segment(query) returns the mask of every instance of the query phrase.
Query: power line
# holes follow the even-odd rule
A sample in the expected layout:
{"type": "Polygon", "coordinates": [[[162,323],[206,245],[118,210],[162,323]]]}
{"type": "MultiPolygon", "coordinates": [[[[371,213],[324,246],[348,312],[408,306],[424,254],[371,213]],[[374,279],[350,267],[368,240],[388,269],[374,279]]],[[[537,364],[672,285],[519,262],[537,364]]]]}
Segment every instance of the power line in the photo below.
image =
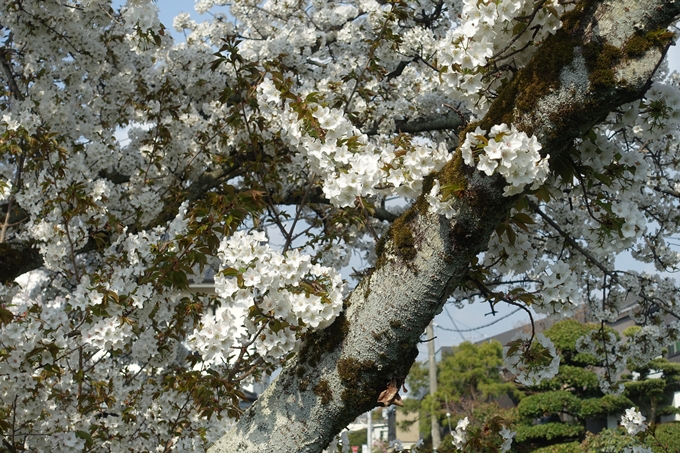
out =
{"type": "Polygon", "coordinates": [[[493,325],[513,315],[522,309],[518,308],[510,313],[504,316],[499,318],[492,322],[485,325],[479,326],[474,328],[466,329],[453,329],[442,327],[437,324],[437,328],[447,331],[462,333],[465,332],[470,332],[482,329],[493,325]]]}
{"type": "Polygon", "coordinates": [[[448,307],[445,306],[445,311],[448,317],[454,326],[456,330],[464,342],[466,340],[465,336],[461,333],[461,331],[458,327],[458,326],[450,314],[448,307]]]}

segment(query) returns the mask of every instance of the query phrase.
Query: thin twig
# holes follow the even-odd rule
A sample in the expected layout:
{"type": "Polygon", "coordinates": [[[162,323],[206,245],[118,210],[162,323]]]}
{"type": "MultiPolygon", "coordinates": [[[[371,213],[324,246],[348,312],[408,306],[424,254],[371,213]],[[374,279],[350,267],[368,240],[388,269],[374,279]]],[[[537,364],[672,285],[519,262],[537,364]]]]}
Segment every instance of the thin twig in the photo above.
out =
{"type": "Polygon", "coordinates": [[[557,231],[564,239],[567,242],[601,270],[606,275],[611,275],[613,272],[601,263],[591,254],[581,246],[552,219],[546,214],[531,200],[527,199],[528,203],[531,208],[535,212],[545,221],[557,231]]]}
{"type": "Polygon", "coordinates": [[[306,202],[309,197],[310,191],[314,185],[316,178],[316,174],[312,173],[310,180],[306,187],[301,201],[296,207],[296,213],[291,227],[288,233],[287,239],[284,245],[283,250],[283,254],[287,251],[291,245],[293,240],[293,233],[300,218],[303,209],[306,202]]]}
{"type": "Polygon", "coordinates": [[[548,0],[540,0],[536,5],[532,14],[528,17],[526,21],[527,25],[524,30],[520,33],[514,36],[506,46],[501,50],[492,56],[488,61],[494,60],[500,56],[514,44],[526,31],[530,29],[530,25],[538,12],[546,2],[548,0]]]}

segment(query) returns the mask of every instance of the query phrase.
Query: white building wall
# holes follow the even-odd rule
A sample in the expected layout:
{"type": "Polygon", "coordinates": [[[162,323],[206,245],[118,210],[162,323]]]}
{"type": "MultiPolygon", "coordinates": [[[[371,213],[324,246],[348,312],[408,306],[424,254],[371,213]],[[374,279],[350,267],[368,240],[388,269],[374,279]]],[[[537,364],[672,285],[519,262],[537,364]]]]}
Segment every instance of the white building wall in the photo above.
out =
{"type": "Polygon", "coordinates": [[[615,416],[611,415],[608,415],[607,418],[607,428],[611,429],[615,429],[618,426],[619,422],[619,418],[615,416]]]}
{"type": "MultiPolygon", "coordinates": [[[[663,423],[675,421],[680,421],[680,415],[678,414],[673,414],[673,415],[661,417],[661,422],[663,423]]],[[[676,408],[680,408],[680,392],[675,392],[672,400],[671,405],[676,408]]]]}

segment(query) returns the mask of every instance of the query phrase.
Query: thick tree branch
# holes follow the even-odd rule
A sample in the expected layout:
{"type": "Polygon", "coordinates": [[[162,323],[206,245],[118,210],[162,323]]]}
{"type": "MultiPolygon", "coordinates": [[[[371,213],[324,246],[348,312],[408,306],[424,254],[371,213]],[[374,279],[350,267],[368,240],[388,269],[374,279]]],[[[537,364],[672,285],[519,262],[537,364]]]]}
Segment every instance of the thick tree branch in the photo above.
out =
{"type": "MultiPolygon", "coordinates": [[[[399,120],[395,121],[395,133],[414,133],[443,130],[456,130],[463,124],[463,120],[458,113],[450,111],[441,114],[437,114],[406,120],[399,120]]],[[[364,132],[368,135],[376,135],[378,132],[378,127],[374,127],[364,132]]]]}
{"type": "MultiPolygon", "coordinates": [[[[310,190],[306,198],[306,202],[313,204],[317,204],[330,205],[330,200],[325,197],[321,188],[317,186],[310,190]]],[[[380,206],[375,206],[374,211],[371,217],[383,221],[388,221],[390,224],[400,216],[380,206]]],[[[276,204],[287,205],[300,205],[303,201],[303,197],[300,193],[292,195],[286,196],[281,199],[276,200],[276,204]]]]}
{"type": "Polygon", "coordinates": [[[24,273],[41,267],[43,263],[42,257],[32,243],[19,241],[7,241],[0,244],[0,283],[6,284],[11,282],[18,276],[24,273]]]}
{"type": "MultiPolygon", "coordinates": [[[[406,213],[396,220],[377,251],[379,257],[375,270],[364,278],[348,299],[344,313],[328,329],[308,336],[300,351],[269,388],[239,421],[234,428],[210,449],[210,453],[243,452],[319,452],[354,418],[377,404],[378,397],[392,379],[404,379],[417,353],[416,345],[426,326],[441,309],[451,291],[465,276],[471,259],[486,248],[490,235],[516,202],[517,197],[502,197],[505,181],[498,175],[488,177],[463,164],[459,153],[436,177],[443,183],[454,183],[463,187],[452,205],[457,214],[451,221],[430,212],[423,197],[406,213]]],[[[493,124],[511,123],[524,132],[536,135],[546,153],[554,157],[565,151],[573,141],[605,118],[610,111],[643,95],[666,50],[653,46],[644,55],[633,58],[621,57],[604,68],[597,59],[604,43],[622,48],[627,41],[638,34],[668,26],[680,14],[680,2],[666,1],[609,0],[580,2],[575,12],[564,20],[565,28],[545,41],[526,68],[504,87],[480,126],[488,130],[493,124]]]]}

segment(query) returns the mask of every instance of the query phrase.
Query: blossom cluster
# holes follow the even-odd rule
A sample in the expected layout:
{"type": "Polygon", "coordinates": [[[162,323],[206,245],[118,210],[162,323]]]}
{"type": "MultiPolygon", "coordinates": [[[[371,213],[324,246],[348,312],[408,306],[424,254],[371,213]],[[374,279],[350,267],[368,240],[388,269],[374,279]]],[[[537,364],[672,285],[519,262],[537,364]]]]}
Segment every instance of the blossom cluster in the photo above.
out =
{"type": "Polygon", "coordinates": [[[633,407],[626,410],[621,419],[621,424],[626,430],[630,435],[635,435],[647,429],[647,426],[644,422],[646,418],[637,410],[633,407]]]}
{"type": "Polygon", "coordinates": [[[131,27],[138,26],[141,31],[145,32],[150,29],[157,30],[160,28],[160,23],[158,17],[159,9],[157,5],[148,1],[141,0],[127,2],[128,4],[122,15],[127,25],[131,27]]]}
{"type": "Polygon", "coordinates": [[[501,453],[508,452],[511,448],[513,439],[517,433],[510,430],[504,425],[499,433],[503,440],[501,447],[501,453]]]}
{"type": "Polygon", "coordinates": [[[212,313],[206,313],[201,320],[201,326],[189,337],[188,344],[198,351],[206,362],[228,362],[236,341],[240,336],[256,337],[255,348],[260,355],[271,361],[277,361],[296,349],[298,337],[311,330],[322,329],[331,324],[342,309],[342,293],[343,283],[339,275],[332,269],[311,263],[311,257],[292,250],[284,255],[268,246],[266,236],[261,232],[246,233],[239,232],[223,240],[219,248],[220,267],[215,279],[215,292],[220,298],[221,305],[212,313]],[[260,323],[246,322],[244,326],[239,326],[238,321],[248,317],[250,313],[257,313],[264,318],[260,323]]]}
{"type": "Polygon", "coordinates": [[[666,343],[658,340],[661,338],[666,338],[673,337],[678,328],[678,321],[668,322],[665,326],[649,325],[642,325],[638,331],[628,337],[625,346],[625,354],[633,365],[637,366],[641,366],[648,363],[655,358],[663,355],[663,349],[666,343]]]}
{"type": "Polygon", "coordinates": [[[596,330],[578,339],[576,345],[578,352],[592,355],[602,365],[598,371],[600,388],[604,393],[621,394],[624,389],[622,384],[616,381],[616,377],[622,373],[626,366],[625,353],[625,349],[612,332],[596,330]]]}
{"type": "MultiPolygon", "coordinates": [[[[457,450],[463,451],[467,451],[466,447],[470,439],[467,429],[470,424],[468,417],[466,417],[458,421],[455,431],[452,434],[452,443],[457,450]]],[[[500,452],[503,453],[508,452],[511,448],[513,439],[517,432],[511,431],[507,426],[503,425],[497,433],[501,437],[502,441],[500,448],[500,452]]],[[[494,435],[497,429],[493,429],[494,435]]]]}
{"type": "Polygon", "coordinates": [[[503,195],[510,196],[522,193],[526,185],[531,185],[532,190],[538,188],[547,178],[549,174],[548,160],[550,155],[542,157],[539,152],[542,147],[535,136],[529,137],[523,132],[517,130],[514,125],[499,124],[492,127],[486,138],[487,131],[477,127],[475,131],[466,134],[465,140],[460,147],[464,161],[468,165],[476,168],[489,176],[499,172],[509,184],[505,189],[503,195]]]}
{"type": "MultiPolygon", "coordinates": [[[[645,422],[646,418],[634,406],[625,411],[621,418],[621,425],[627,432],[631,436],[635,436],[640,433],[645,432],[649,426],[645,422]]],[[[634,445],[625,448],[622,453],[653,453],[654,451],[649,445],[634,445]]],[[[656,441],[657,445],[662,448],[666,448],[652,432],[652,438],[656,441]]]]}
{"type": "MultiPolygon", "coordinates": [[[[0,373],[6,377],[1,388],[3,399],[10,398],[22,407],[22,416],[15,416],[16,426],[29,426],[51,434],[51,451],[72,451],[83,446],[83,437],[75,437],[75,431],[90,426],[113,434],[106,444],[109,449],[144,448],[144,437],[163,429],[168,420],[184,418],[187,396],[165,390],[164,397],[140,399],[139,387],[145,388],[148,395],[161,392],[164,376],[171,372],[177,378],[187,356],[194,358],[194,370],[206,376],[225,368],[239,366],[239,351],[277,363],[296,348],[299,335],[329,325],[342,309],[342,281],[336,271],[311,263],[311,257],[293,251],[283,254],[269,248],[264,234],[239,232],[223,239],[218,250],[219,267],[223,272],[215,277],[216,298],[197,297],[205,313],[182,342],[165,336],[186,297],[181,292],[165,293],[152,284],[139,282],[158,259],[159,249],[178,254],[188,231],[187,207],[184,203],[175,219],[166,226],[134,234],[123,232],[106,251],[111,264],[93,275],[84,275],[74,291],[53,300],[32,296],[55,286],[52,279],[39,273],[26,274],[21,280],[22,289],[3,292],[4,300],[11,302],[11,311],[18,320],[1,328],[0,343],[8,346],[6,359],[0,362],[0,373]],[[83,354],[87,366],[100,365],[89,371],[87,382],[101,380],[109,383],[110,397],[106,406],[98,406],[85,417],[73,406],[51,405],[54,419],[41,419],[42,400],[62,399],[77,371],[68,364],[78,363],[77,354],[83,354]],[[135,407],[126,412],[144,420],[144,430],[121,420],[119,414],[103,419],[97,414],[102,411],[118,414],[125,410],[123,400],[135,407]],[[60,374],[44,375],[43,366],[64,368],[60,374]],[[75,328],[79,334],[77,344],[69,336],[75,328]]],[[[192,417],[192,424],[181,438],[167,439],[178,449],[196,449],[220,436],[229,425],[211,426],[209,419],[192,417]]],[[[42,438],[31,438],[27,445],[40,450],[45,449],[42,438]]]]}
{"type": "Polygon", "coordinates": [[[453,206],[452,200],[445,200],[441,192],[441,188],[439,180],[435,180],[432,189],[425,196],[431,209],[438,214],[443,215],[448,219],[452,219],[457,213],[456,209],[453,206]]]}
{"type": "Polygon", "coordinates": [[[654,452],[650,447],[638,445],[634,445],[636,446],[626,447],[624,448],[623,453],[654,453],[654,452]]]}
{"type": "Polygon", "coordinates": [[[489,70],[487,66],[492,58],[496,62],[501,61],[522,66],[534,53],[536,48],[546,37],[560,29],[562,25],[557,14],[558,8],[565,12],[565,7],[554,1],[545,2],[533,17],[533,21],[525,26],[524,19],[531,16],[535,3],[523,0],[504,0],[489,2],[480,2],[473,0],[464,0],[461,15],[461,26],[450,31],[439,52],[441,62],[447,69],[442,75],[442,82],[447,93],[465,101],[474,114],[482,115],[489,106],[488,92],[499,88],[501,77],[484,77],[489,70]],[[519,26],[512,28],[507,25],[514,22],[519,26]],[[529,27],[536,32],[528,32],[529,27]]]}
{"type": "Polygon", "coordinates": [[[467,434],[466,430],[469,424],[468,416],[458,421],[455,431],[453,434],[453,444],[457,449],[462,450],[464,446],[467,439],[467,434]]]}
{"type": "MultiPolygon", "coordinates": [[[[4,39],[2,102],[0,106],[0,196],[5,207],[2,246],[29,245],[40,253],[39,267],[0,287],[0,427],[15,451],[77,451],[94,448],[113,452],[170,451],[202,451],[228,428],[238,413],[239,388],[292,355],[301,336],[329,325],[341,310],[340,270],[357,251],[375,258],[375,238],[385,234],[389,224],[371,216],[371,206],[389,205],[387,197],[412,199],[420,196],[426,176],[441,169],[451,157],[452,127],[409,133],[402,125],[453,109],[465,120],[483,115],[503,84],[525,65],[539,44],[561,26],[558,17],[574,3],[546,0],[533,16],[534,1],[444,1],[441,15],[427,19],[421,3],[366,0],[297,2],[236,0],[229,2],[231,16],[216,12],[203,23],[183,13],[172,24],[187,40],[176,43],[157,18],[159,7],[149,0],[130,0],[118,8],[105,0],[0,2],[4,39]],[[216,269],[215,294],[188,285],[202,281],[205,268],[216,269]],[[268,241],[261,231],[284,237],[285,247],[268,241]],[[224,63],[217,66],[215,50],[227,45],[224,63]]],[[[537,141],[504,124],[469,135],[462,146],[466,163],[490,175],[500,173],[508,183],[506,196],[543,184],[530,199],[560,226],[559,232],[536,215],[493,237],[480,262],[494,279],[520,275],[533,286],[537,312],[569,314],[580,293],[596,320],[615,319],[629,293],[639,296],[640,309],[631,316],[647,323],[652,306],[680,317],[677,282],[647,272],[679,270],[680,256],[669,239],[680,234],[676,215],[680,178],[680,93],[677,75],[666,80],[657,79],[643,99],[622,107],[584,137],[576,140],[564,174],[546,180],[547,164],[537,141]],[[624,273],[614,270],[617,255],[626,250],[641,265],[624,273]]],[[[647,326],[622,343],[607,335],[585,337],[578,345],[606,364],[601,385],[608,390],[625,360],[654,358],[666,340],[680,336],[680,323],[647,326]]],[[[555,355],[547,341],[528,346],[524,336],[513,353],[506,352],[510,370],[531,384],[555,371],[555,355]]],[[[451,219],[456,214],[437,180],[427,197],[432,208],[451,219]]],[[[201,14],[225,0],[201,0],[195,8],[201,14]]],[[[528,211],[519,207],[510,216],[519,218],[528,211]]],[[[512,435],[501,432],[504,450],[512,435]]]]}
{"type": "Polygon", "coordinates": [[[516,276],[520,276],[531,270],[545,268],[545,265],[538,265],[539,251],[531,241],[531,235],[519,230],[513,243],[497,234],[493,234],[489,242],[487,251],[484,255],[483,262],[486,266],[492,263],[497,263],[494,267],[494,271],[499,275],[516,276]]]}
{"type": "MultiPolygon", "coordinates": [[[[542,147],[535,136],[529,137],[523,132],[518,131],[514,125],[499,124],[492,127],[486,138],[487,131],[477,127],[475,131],[467,133],[465,140],[459,147],[465,164],[474,167],[490,176],[496,173],[501,174],[509,185],[504,188],[503,196],[510,196],[522,193],[529,184],[532,189],[537,189],[546,181],[550,172],[549,165],[549,155],[542,157],[539,152],[542,147]]],[[[446,199],[439,181],[435,180],[432,189],[425,196],[433,211],[452,219],[457,213],[453,205],[454,198],[446,199]]],[[[516,266],[507,267],[510,272],[520,273],[517,266],[528,268],[531,264],[531,260],[520,259],[516,266]]]]}
{"type": "Polygon", "coordinates": [[[566,262],[559,261],[549,266],[550,274],[544,272],[540,277],[542,285],[540,291],[541,298],[533,307],[535,311],[548,315],[555,314],[559,314],[562,316],[569,316],[574,313],[581,299],[580,289],[574,273],[566,262]]]}
{"type": "Polygon", "coordinates": [[[306,159],[307,163],[323,182],[322,190],[331,203],[339,207],[353,206],[356,198],[379,195],[391,195],[409,198],[414,198],[421,193],[423,179],[431,173],[440,170],[451,157],[444,142],[435,143],[426,139],[407,144],[406,149],[395,145],[388,140],[377,143],[371,140],[354,126],[339,109],[320,106],[315,106],[312,115],[318,124],[311,135],[290,105],[291,100],[282,101],[281,95],[271,78],[265,78],[258,86],[258,101],[265,118],[281,130],[281,137],[288,146],[299,151],[306,159]]]}

